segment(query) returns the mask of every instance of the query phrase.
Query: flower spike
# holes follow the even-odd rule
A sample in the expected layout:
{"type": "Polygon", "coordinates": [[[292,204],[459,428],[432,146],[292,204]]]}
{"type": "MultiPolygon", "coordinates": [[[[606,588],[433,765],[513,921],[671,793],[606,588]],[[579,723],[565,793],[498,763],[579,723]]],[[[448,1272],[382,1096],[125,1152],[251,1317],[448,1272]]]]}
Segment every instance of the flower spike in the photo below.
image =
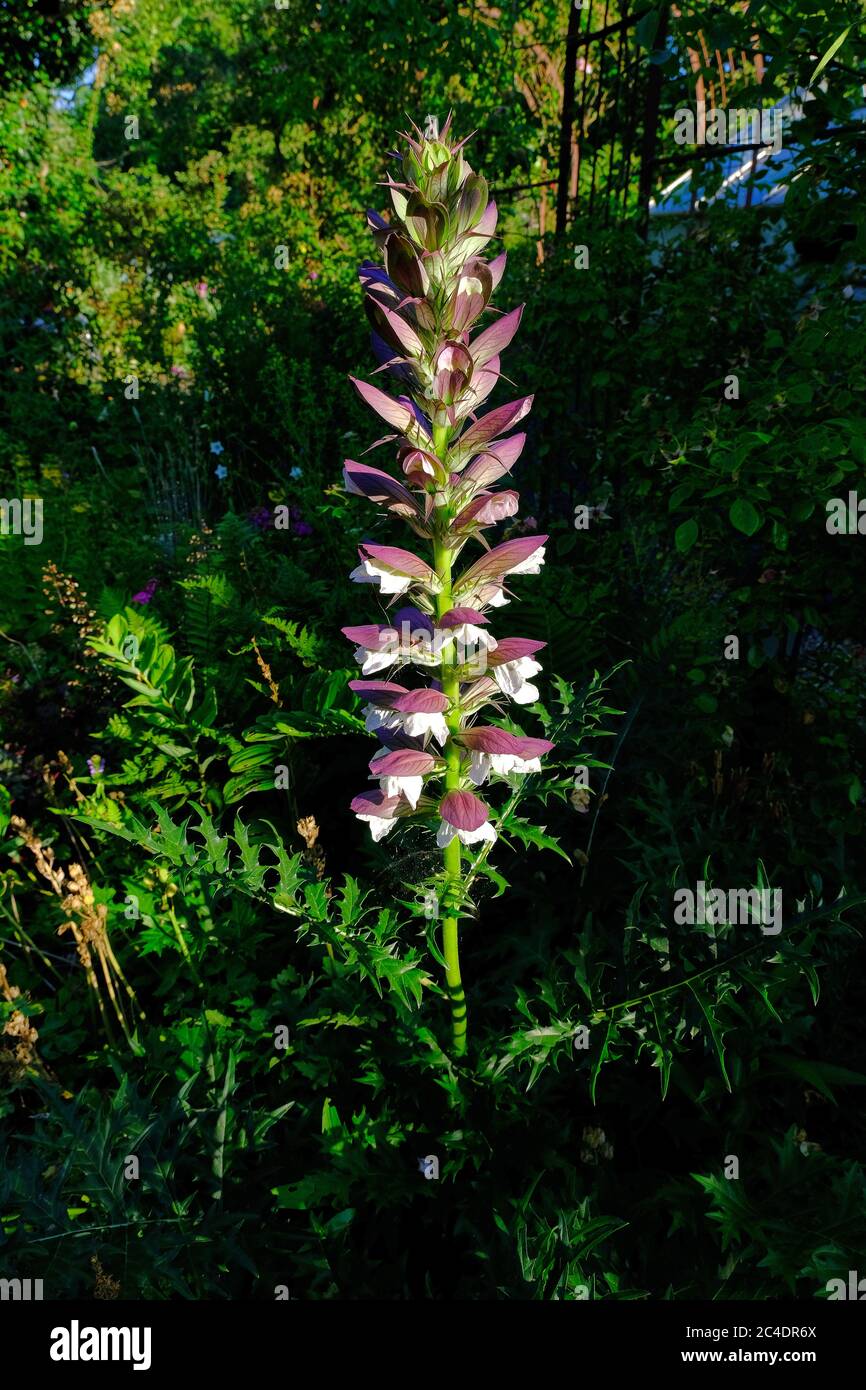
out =
{"type": "Polygon", "coordinates": [[[486,854],[496,839],[495,817],[476,790],[492,780],[537,772],[552,743],[477,722],[483,709],[504,714],[504,701],[526,706],[538,699],[536,654],[545,643],[519,637],[495,638],[488,613],[508,603],[507,578],[540,573],[547,537],[532,534],[492,544],[483,533],[517,515],[519,496],[513,488],[497,489],[519,458],[527,436],[511,431],[530,413],[531,395],[481,411],[500,382],[500,359],[520,326],[524,305],[504,312],[490,303],[506,267],[504,251],[487,261],[482,254],[496,235],[497,209],[484,178],[474,172],[463,153],[468,139],[454,140],[450,113],[440,133],[427,135],[414,122],[395,156],[399,167],[383,180],[391,213],[367,212],[367,223],[381,263],[366,260],[358,271],[381,382],[396,381],[398,395],[351,377],[359,397],[395,432],[375,444],[397,440],[395,473],[345,460],[345,491],[403,521],[431,548],[427,558],[397,546],[364,541],[352,580],[376,587],[384,600],[407,596],[412,605],[398,610],[390,623],[364,622],[344,627],[364,678],[349,683],[364,704],[365,725],[380,741],[369,770],[380,785],[354,798],[352,809],[378,842],[404,821],[426,821],[442,852],[442,932],[455,1055],[466,1050],[466,1013],[458,956],[458,919],[463,900],[463,855],[486,854]],[[457,575],[453,572],[458,555],[475,544],[481,549],[457,575]]]}

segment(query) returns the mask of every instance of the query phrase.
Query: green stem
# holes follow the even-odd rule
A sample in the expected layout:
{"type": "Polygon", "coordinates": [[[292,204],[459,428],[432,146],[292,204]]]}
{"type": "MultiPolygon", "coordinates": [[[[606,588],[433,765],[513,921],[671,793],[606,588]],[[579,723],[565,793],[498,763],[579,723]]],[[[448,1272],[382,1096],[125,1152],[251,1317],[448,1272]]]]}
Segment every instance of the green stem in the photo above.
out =
{"type": "MultiPolygon", "coordinates": [[[[446,979],[451,1008],[453,1049],[456,1057],[466,1054],[467,1013],[459,960],[459,906],[461,899],[461,845],[456,835],[443,851],[444,878],[442,940],[446,969],[446,979]]],[[[454,646],[452,642],[443,649],[440,671],[442,691],[451,703],[446,718],[450,734],[445,745],[445,792],[460,790],[460,749],[454,738],[460,731],[460,697],[454,646]]],[[[434,552],[434,567],[440,586],[436,599],[436,615],[441,618],[452,606],[452,555],[447,543],[451,517],[446,503],[435,511],[434,552]]],[[[449,431],[448,426],[434,427],[434,448],[439,459],[446,462],[449,431]]]]}

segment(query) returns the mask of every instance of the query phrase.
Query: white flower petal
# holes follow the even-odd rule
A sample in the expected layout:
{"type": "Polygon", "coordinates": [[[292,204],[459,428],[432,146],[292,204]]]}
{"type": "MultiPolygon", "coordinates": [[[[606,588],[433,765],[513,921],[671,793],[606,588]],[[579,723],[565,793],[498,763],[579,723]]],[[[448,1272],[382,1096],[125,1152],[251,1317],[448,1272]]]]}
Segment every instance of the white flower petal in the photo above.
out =
{"type": "Polygon", "coordinates": [[[470,845],[487,841],[494,843],[498,836],[493,825],[488,821],[474,830],[458,830],[457,835],[463,844],[470,845]]]}
{"type": "Polygon", "coordinates": [[[494,668],[494,678],[502,691],[520,704],[529,704],[539,699],[539,693],[536,687],[530,684],[526,678],[536,674],[542,670],[541,664],[529,657],[523,657],[494,668]]]}
{"type": "Polygon", "coordinates": [[[540,699],[539,689],[529,682],[524,682],[512,695],[513,700],[520,705],[527,705],[535,702],[540,699]]]}
{"type": "Polygon", "coordinates": [[[396,595],[403,594],[411,587],[412,581],[411,577],[398,575],[382,570],[379,574],[380,580],[380,592],[384,595],[396,595]]]}
{"type": "Polygon", "coordinates": [[[508,571],[509,574],[521,574],[536,575],[540,573],[541,567],[544,562],[545,551],[546,547],[542,545],[523,561],[508,571]]]}
{"type": "Polygon", "coordinates": [[[418,713],[408,713],[402,715],[402,726],[406,734],[410,737],[422,737],[429,734],[443,746],[447,740],[449,731],[444,716],[440,714],[418,713]]]}
{"type": "Polygon", "coordinates": [[[380,779],[380,786],[384,794],[389,797],[398,796],[402,793],[414,810],[417,806],[418,800],[422,792],[424,780],[422,776],[413,776],[399,777],[387,776],[380,779]]]}
{"type": "Polygon", "coordinates": [[[360,815],[358,819],[369,823],[371,834],[374,841],[378,842],[393,828],[396,823],[394,818],[388,819],[374,816],[360,815]]]}
{"type": "Polygon", "coordinates": [[[372,705],[366,705],[363,711],[365,718],[365,730],[372,733],[380,729],[396,730],[402,727],[401,717],[396,711],[372,705]]]}
{"type": "Polygon", "coordinates": [[[354,582],[359,583],[369,584],[377,582],[375,577],[366,567],[366,561],[353,570],[348,577],[354,582]]]}
{"type": "Polygon", "coordinates": [[[351,572],[349,578],[355,582],[378,584],[383,595],[403,594],[411,585],[412,581],[410,576],[399,575],[377,568],[369,559],[364,559],[361,565],[351,572]]]}
{"type": "Polygon", "coordinates": [[[450,844],[454,837],[456,832],[453,826],[448,822],[442,819],[440,823],[436,838],[437,846],[444,849],[450,844]]]}
{"type": "Polygon", "coordinates": [[[472,750],[470,759],[469,776],[474,785],[479,786],[483,785],[489,773],[491,766],[491,757],[480,750],[472,750]]]}
{"type": "Polygon", "coordinates": [[[497,642],[484,628],[470,623],[464,623],[450,630],[458,641],[464,648],[481,646],[493,651],[497,646],[497,642]]]}
{"type": "Polygon", "coordinates": [[[389,667],[394,664],[395,656],[388,651],[374,651],[358,647],[355,652],[355,659],[361,666],[362,674],[367,675],[374,674],[389,667]]]}
{"type": "Polygon", "coordinates": [[[495,667],[493,673],[496,682],[505,694],[514,696],[524,682],[516,668],[517,664],[512,662],[495,667]]]}

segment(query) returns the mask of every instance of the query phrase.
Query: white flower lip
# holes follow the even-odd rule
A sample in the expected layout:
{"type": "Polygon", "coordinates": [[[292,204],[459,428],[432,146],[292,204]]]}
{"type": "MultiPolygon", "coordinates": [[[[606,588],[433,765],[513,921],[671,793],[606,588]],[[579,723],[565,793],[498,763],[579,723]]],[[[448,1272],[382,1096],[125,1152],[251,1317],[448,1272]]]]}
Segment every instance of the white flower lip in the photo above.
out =
{"type": "Polygon", "coordinates": [[[470,758],[469,777],[475,786],[481,786],[491,773],[503,776],[513,772],[521,774],[541,771],[540,758],[523,759],[514,754],[489,754],[473,748],[470,758]]]}
{"type": "Polygon", "coordinates": [[[527,679],[537,674],[542,670],[542,665],[530,657],[520,657],[513,661],[504,663],[493,669],[493,676],[502,691],[518,704],[531,704],[540,698],[538,689],[527,679]]]}
{"type": "Polygon", "coordinates": [[[495,638],[482,627],[467,622],[446,630],[454,636],[455,640],[465,648],[475,648],[480,645],[490,650],[495,650],[498,644],[495,638]]]}
{"type": "Polygon", "coordinates": [[[387,819],[370,815],[358,815],[357,819],[367,822],[370,827],[372,837],[374,841],[378,842],[393,828],[396,823],[396,818],[387,819]]]}
{"type": "Polygon", "coordinates": [[[442,818],[437,834],[437,846],[444,849],[457,836],[461,843],[468,846],[474,844],[487,841],[494,843],[498,837],[493,825],[488,821],[474,830],[458,830],[447,821],[442,818]]]}
{"type": "Polygon", "coordinates": [[[403,712],[368,703],[363,709],[366,732],[374,733],[381,729],[392,731],[401,730],[412,738],[431,736],[442,746],[447,742],[449,731],[444,715],[439,713],[403,712]]]}
{"type": "Polygon", "coordinates": [[[468,276],[461,276],[457,289],[458,294],[483,294],[483,287],[481,281],[475,277],[470,275],[468,276]]]}
{"type": "Polygon", "coordinates": [[[369,704],[364,707],[363,711],[365,718],[365,728],[367,732],[373,733],[380,729],[396,730],[401,728],[401,716],[394,710],[369,704]]]}
{"type": "Polygon", "coordinates": [[[402,725],[404,732],[410,737],[421,737],[429,734],[442,746],[447,742],[449,731],[444,715],[433,713],[403,713],[395,712],[402,725]]]}
{"type": "Polygon", "coordinates": [[[402,793],[412,808],[416,809],[423,788],[424,780],[421,775],[405,777],[386,776],[380,779],[380,787],[386,796],[398,796],[402,793]]]}
{"type": "Polygon", "coordinates": [[[378,651],[358,647],[354,653],[355,659],[359,663],[363,675],[371,675],[383,670],[394,664],[397,659],[397,655],[386,650],[378,651]]]}
{"type": "MultiPolygon", "coordinates": [[[[385,797],[398,797],[403,794],[413,810],[417,808],[417,804],[423,789],[425,776],[414,774],[405,776],[393,775],[387,775],[379,777],[379,785],[385,797]]],[[[371,772],[376,776],[376,764],[389,756],[389,749],[383,747],[373,757],[370,764],[371,772]]]]}
{"type": "Polygon", "coordinates": [[[399,575],[376,567],[370,560],[365,558],[360,565],[353,570],[349,576],[354,582],[378,584],[381,593],[390,595],[401,594],[408,590],[413,582],[411,576],[399,575]]]}

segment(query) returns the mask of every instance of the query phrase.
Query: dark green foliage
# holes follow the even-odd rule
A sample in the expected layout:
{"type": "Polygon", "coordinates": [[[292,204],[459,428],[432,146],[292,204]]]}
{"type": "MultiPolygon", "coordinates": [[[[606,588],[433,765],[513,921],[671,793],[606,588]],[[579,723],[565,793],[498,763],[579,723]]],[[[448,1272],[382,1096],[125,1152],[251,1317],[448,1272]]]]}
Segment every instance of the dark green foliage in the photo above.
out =
{"type": "MultiPolygon", "coordinates": [[[[540,190],[555,164],[564,6],[540,0],[514,8],[355,0],[274,6],[140,3],[0,9],[0,289],[0,496],[44,498],[44,543],[0,534],[0,1260],[3,1274],[45,1278],[46,1298],[92,1297],[95,1258],[127,1298],[306,1299],[824,1299],[828,1280],[863,1266],[864,1222],[864,661],[863,537],[827,533],[826,502],[865,489],[863,132],[826,133],[859,104],[864,30],[856,5],[751,4],[679,15],[663,71],[658,153],[669,155],[675,109],[693,90],[687,35],[739,52],[760,25],[770,102],[804,84],[844,29],[801,124],[785,206],[733,210],[720,201],[683,220],[600,224],[582,201],[561,240],[539,230],[540,190]],[[468,876],[463,953],[473,1041],[465,1066],[449,1056],[430,836],[417,829],[374,846],[347,810],[371,755],[342,626],[360,620],[348,574],[362,540],[396,538],[339,486],[340,461],[363,448],[367,422],[344,380],[366,357],[354,270],[367,248],[361,212],[397,128],[453,106],[500,203],[511,299],[527,306],[509,373],[536,396],[521,467],[521,513],[550,535],[545,571],[512,600],[508,630],[546,641],[540,705],[502,717],[515,732],[540,723],[557,748],[546,772],[511,788],[494,852],[479,854],[468,876]],[[784,928],[674,921],[675,893],[704,885],[782,890],[784,928]],[[94,972],[89,980],[75,932],[88,928],[94,972]],[[437,1156],[440,1178],[427,1181],[418,1162],[437,1156]],[[81,864],[87,892],[75,897],[71,865],[81,864]]],[[[719,186],[719,161],[704,160],[696,179],[708,199],[719,186]]]]}

